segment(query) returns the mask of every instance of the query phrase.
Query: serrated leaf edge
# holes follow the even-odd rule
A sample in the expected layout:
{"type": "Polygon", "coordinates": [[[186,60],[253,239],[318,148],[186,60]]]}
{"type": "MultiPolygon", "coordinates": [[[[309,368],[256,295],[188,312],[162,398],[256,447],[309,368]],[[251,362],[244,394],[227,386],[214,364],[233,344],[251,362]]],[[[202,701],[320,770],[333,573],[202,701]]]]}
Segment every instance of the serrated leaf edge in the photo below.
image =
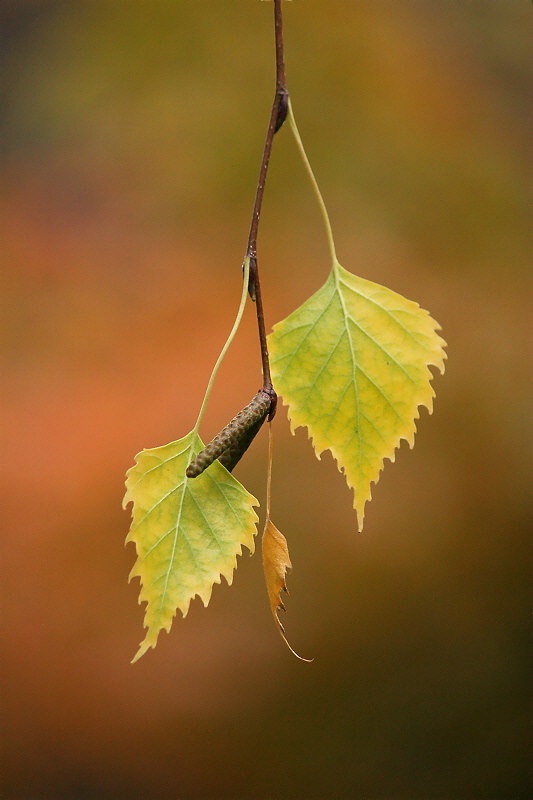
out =
{"type": "MultiPolygon", "coordinates": [[[[223,577],[230,587],[233,582],[234,574],[237,567],[237,558],[243,554],[243,547],[247,547],[251,556],[255,551],[255,540],[259,518],[253,509],[260,505],[257,499],[219,463],[219,468],[225,471],[230,479],[237,482],[246,494],[248,508],[243,509],[250,518],[249,523],[250,544],[240,543],[230,566],[224,571],[216,571],[209,579],[210,583],[205,592],[197,592],[188,599],[187,605],[183,608],[176,606],[170,620],[158,626],[167,593],[168,581],[172,571],[173,559],[169,559],[169,567],[166,573],[167,584],[161,597],[156,624],[150,626],[147,622],[150,599],[146,594],[153,584],[146,586],[142,583],[142,575],[138,571],[140,562],[147,556],[145,552],[141,558],[137,551],[137,545],[134,535],[138,528],[155,506],[148,510],[141,520],[133,528],[133,509],[131,526],[124,544],[133,543],[136,548],[136,559],[128,578],[128,583],[137,576],[140,581],[138,604],[147,603],[143,624],[147,633],[131,663],[138,661],[147,650],[156,646],[160,632],[164,629],[168,634],[179,609],[184,619],[187,615],[192,601],[198,596],[205,607],[209,604],[214,586],[221,583],[223,577]]],[[[191,444],[169,458],[160,462],[155,466],[141,475],[133,486],[129,486],[130,475],[139,465],[139,459],[154,448],[146,448],[136,454],[133,466],[126,472],[126,490],[122,504],[124,510],[130,502],[135,503],[131,492],[149,472],[158,468],[189,451],[188,462],[195,451],[195,440],[197,438],[200,448],[204,445],[194,429],[182,439],[191,438],[191,444]]],[[[183,480],[175,486],[156,505],[160,503],[173,492],[182,487],[179,514],[182,510],[187,484],[191,480],[184,473],[183,480]]],[[[178,530],[179,520],[172,530],[178,530]]],[[[213,480],[212,476],[206,472],[206,476],[213,480]]],[[[222,491],[216,480],[215,485],[222,491]]],[[[161,537],[154,547],[162,541],[161,537]]],[[[246,525],[240,526],[246,531],[246,525]]]]}

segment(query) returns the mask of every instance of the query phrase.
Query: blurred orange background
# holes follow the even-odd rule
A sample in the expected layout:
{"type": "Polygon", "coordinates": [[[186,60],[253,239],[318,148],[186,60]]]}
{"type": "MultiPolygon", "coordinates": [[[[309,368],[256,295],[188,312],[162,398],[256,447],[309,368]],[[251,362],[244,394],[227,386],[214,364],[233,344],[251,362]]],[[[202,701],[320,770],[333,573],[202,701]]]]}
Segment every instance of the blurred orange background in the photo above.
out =
{"type": "MultiPolygon", "coordinates": [[[[530,616],[527,570],[531,516],[531,422],[530,238],[527,209],[532,7],[526,0],[392,0],[374,1],[312,0],[284,4],[288,81],[299,126],[332,217],[342,264],[419,302],[441,323],[448,348],[447,374],[435,378],[435,415],[422,414],[413,452],[404,444],[374,489],[363,534],[357,534],[351,497],[329,454],[317,461],[302,429],[293,439],[282,407],[274,425],[273,519],[288,538],[293,564],[285,629],[297,651],[316,660],[304,665],[292,657],[273,628],[258,554],[240,559],[233,586],[216,586],[207,611],[198,601],[136,666],[129,664],[143,635],[138,582],[126,583],[135,552],[123,546],[131,515],[121,510],[124,476],[138,450],[177,439],[192,428],[213,363],[231,326],[240,294],[241,266],[274,85],[272,4],[252,0],[115,0],[4,0],[0,4],[0,251],[4,329],[2,395],[3,481],[2,586],[2,793],[9,800],[187,798],[415,800],[518,800],[527,796],[526,721],[526,639],[530,616]]],[[[260,232],[260,267],[268,328],[324,283],[329,266],[320,215],[287,128],[276,137],[260,232]]],[[[248,400],[260,385],[260,362],[252,304],[219,378],[201,432],[208,439],[248,400]]],[[[251,492],[265,501],[266,432],[235,470],[251,492]]]]}

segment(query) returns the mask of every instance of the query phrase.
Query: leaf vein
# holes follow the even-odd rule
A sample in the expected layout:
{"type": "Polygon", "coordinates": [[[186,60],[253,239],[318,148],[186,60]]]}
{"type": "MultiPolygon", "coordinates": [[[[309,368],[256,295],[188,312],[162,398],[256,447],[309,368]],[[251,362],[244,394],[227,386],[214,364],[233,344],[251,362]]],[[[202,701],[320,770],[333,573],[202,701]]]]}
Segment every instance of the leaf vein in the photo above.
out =
{"type": "Polygon", "coordinates": [[[410,315],[418,320],[419,314],[423,310],[418,306],[412,311],[407,308],[389,309],[382,305],[377,301],[353,287],[339,276],[339,281],[350,291],[379,309],[388,316],[411,338],[419,344],[422,344],[415,332],[405,327],[394,314],[393,311],[399,311],[410,315]]]}
{"type": "Polygon", "coordinates": [[[166,464],[177,458],[187,451],[190,447],[186,447],[186,448],[178,453],[173,455],[166,459],[161,459],[153,453],[147,453],[143,455],[146,457],[153,457],[159,459],[159,463],[147,470],[143,472],[137,481],[131,486],[130,491],[131,491],[139,485],[144,478],[152,472],[163,467],[166,464]]]}
{"type": "Polygon", "coordinates": [[[320,377],[328,365],[336,350],[343,338],[346,332],[347,331],[343,330],[337,341],[324,362],[309,388],[309,389],[303,401],[303,403],[300,407],[300,411],[304,409],[307,404],[309,397],[315,388],[318,381],[320,377]]]}
{"type": "Polygon", "coordinates": [[[279,380],[282,381],[285,374],[289,368],[292,362],[307,339],[309,335],[316,327],[319,321],[324,315],[328,309],[332,302],[336,294],[333,292],[327,304],[326,304],[321,312],[311,325],[308,332],[293,352],[285,368],[279,377],[279,380]]]}
{"type": "Polygon", "coordinates": [[[162,503],[171,495],[182,486],[186,484],[187,478],[184,478],[181,482],[174,486],[173,486],[171,490],[161,497],[147,510],[142,518],[137,522],[133,521],[131,529],[130,536],[136,531],[137,531],[140,527],[156,508],[162,503]]]}
{"type": "MultiPolygon", "coordinates": [[[[339,287],[340,276],[338,270],[335,270],[336,289],[339,297],[344,317],[344,322],[348,337],[352,359],[352,378],[355,390],[354,393],[356,412],[356,429],[360,431],[360,409],[359,388],[357,384],[357,365],[354,346],[350,329],[348,323],[349,316],[347,312],[346,306],[343,295],[339,287]]],[[[357,461],[359,468],[359,477],[361,477],[362,457],[362,441],[360,435],[358,438],[358,457],[357,461]]]]}

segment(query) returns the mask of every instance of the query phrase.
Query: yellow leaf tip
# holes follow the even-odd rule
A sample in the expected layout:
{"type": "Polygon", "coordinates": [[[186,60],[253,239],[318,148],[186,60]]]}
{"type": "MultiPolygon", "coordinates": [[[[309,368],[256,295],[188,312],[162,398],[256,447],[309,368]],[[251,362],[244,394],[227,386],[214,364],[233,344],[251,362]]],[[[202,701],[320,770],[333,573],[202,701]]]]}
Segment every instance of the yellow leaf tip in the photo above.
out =
{"type": "Polygon", "coordinates": [[[154,648],[156,644],[157,640],[157,635],[154,642],[149,641],[148,636],[140,645],[138,650],[134,657],[130,663],[133,664],[137,662],[150,648],[154,648]]]}

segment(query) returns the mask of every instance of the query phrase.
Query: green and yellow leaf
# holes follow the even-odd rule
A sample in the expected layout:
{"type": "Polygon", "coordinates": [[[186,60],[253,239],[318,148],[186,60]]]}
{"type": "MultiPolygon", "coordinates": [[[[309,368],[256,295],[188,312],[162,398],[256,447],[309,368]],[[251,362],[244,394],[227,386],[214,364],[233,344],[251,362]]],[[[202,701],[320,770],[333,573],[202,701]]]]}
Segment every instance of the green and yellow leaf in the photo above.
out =
{"type": "Polygon", "coordinates": [[[237,556],[241,554],[243,545],[254,552],[257,516],[252,507],[258,505],[257,500],[217,461],[195,479],[186,478],[186,468],[204,445],[194,430],[181,439],[161,447],[141,451],[136,457],[134,466],[128,471],[123,506],[133,501],[132,524],[126,541],[136,543],[137,558],[129,578],[137,576],[142,580],[139,601],[147,603],[144,625],[148,630],[133,661],[137,660],[151,647],[155,647],[159,633],[164,628],[168,633],[177,609],[186,617],[191,600],[198,594],[206,607],[209,602],[213,585],[221,582],[222,575],[231,585],[237,556]]]}
{"type": "Polygon", "coordinates": [[[299,308],[275,326],[269,338],[273,384],[287,405],[292,431],[301,426],[307,427],[317,456],[329,448],[354,492],[354,506],[362,530],[365,504],[371,498],[371,484],[377,482],[385,458],[394,461],[396,449],[404,438],[413,447],[419,406],[425,406],[431,414],[433,397],[431,365],[444,372],[445,342],[437,333],[440,328],[424,309],[389,289],[354,275],[336,263],[325,284],[299,308]]]}

